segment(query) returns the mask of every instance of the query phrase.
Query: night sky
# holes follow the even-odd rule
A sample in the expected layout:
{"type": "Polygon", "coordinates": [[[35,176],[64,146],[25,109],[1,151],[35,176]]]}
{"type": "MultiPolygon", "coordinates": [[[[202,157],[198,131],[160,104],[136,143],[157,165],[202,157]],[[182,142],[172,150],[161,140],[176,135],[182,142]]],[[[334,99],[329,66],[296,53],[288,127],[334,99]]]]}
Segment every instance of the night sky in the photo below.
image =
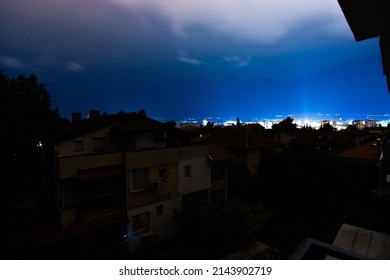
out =
{"type": "Polygon", "coordinates": [[[149,116],[169,120],[181,120],[185,118],[226,118],[239,117],[242,121],[280,114],[333,113],[346,114],[389,114],[390,97],[383,72],[378,37],[357,43],[336,0],[115,0],[1,0],[0,5],[0,68],[9,76],[36,74],[40,83],[44,83],[52,98],[52,106],[58,108],[62,116],[70,118],[72,111],[79,111],[85,118],[90,108],[112,113],[145,110],[149,116]]]}

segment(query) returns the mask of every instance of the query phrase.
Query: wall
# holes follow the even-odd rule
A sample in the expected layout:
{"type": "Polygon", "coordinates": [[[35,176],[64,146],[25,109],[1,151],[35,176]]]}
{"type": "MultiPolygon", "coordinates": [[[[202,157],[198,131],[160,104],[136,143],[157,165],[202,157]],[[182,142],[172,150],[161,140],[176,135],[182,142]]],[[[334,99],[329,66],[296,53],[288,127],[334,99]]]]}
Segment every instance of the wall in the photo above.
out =
{"type": "Polygon", "coordinates": [[[151,150],[126,153],[125,159],[126,163],[126,173],[128,197],[127,204],[129,209],[135,207],[149,203],[154,203],[157,201],[174,198],[183,193],[192,192],[210,188],[211,172],[210,166],[207,161],[208,147],[199,145],[175,148],[151,150]],[[168,177],[164,180],[160,180],[161,187],[153,191],[148,190],[137,192],[132,192],[131,188],[132,174],[132,169],[147,168],[148,172],[148,178],[150,182],[159,181],[158,170],[165,167],[168,171],[168,177]],[[184,178],[184,165],[192,165],[192,178],[184,178]]]}
{"type": "Polygon", "coordinates": [[[55,146],[55,149],[59,155],[64,156],[84,155],[85,154],[95,153],[94,148],[93,137],[107,137],[107,146],[106,151],[110,151],[114,148],[111,146],[111,142],[109,138],[109,131],[110,127],[108,126],[102,128],[71,137],[63,141],[58,142],[55,146]],[[76,151],[74,140],[83,140],[83,150],[76,151]]]}
{"type": "Polygon", "coordinates": [[[178,180],[177,169],[177,164],[160,164],[162,165],[157,165],[146,167],[148,171],[148,178],[149,182],[158,182],[160,185],[158,189],[154,190],[147,189],[140,191],[132,191],[131,188],[132,174],[132,170],[127,170],[126,173],[127,199],[127,208],[129,209],[143,205],[153,203],[164,200],[175,198],[179,196],[178,180]],[[162,180],[158,179],[158,169],[165,168],[169,171],[166,179],[162,180]]]}
{"type": "Polygon", "coordinates": [[[182,206],[182,197],[178,197],[173,199],[162,201],[160,202],[139,207],[128,210],[127,213],[129,219],[128,230],[128,248],[132,250],[133,249],[141,248],[153,244],[153,243],[162,241],[175,236],[180,233],[180,229],[174,215],[174,209],[180,210],[182,206]],[[132,225],[133,216],[149,212],[150,222],[150,226],[149,230],[136,233],[133,232],[133,223],[132,225]],[[158,205],[163,205],[163,213],[158,215],[157,209],[156,211],[158,205]],[[148,238],[147,244],[142,240],[146,235],[148,238]]]}
{"type": "Polygon", "coordinates": [[[198,191],[210,189],[211,187],[211,168],[209,162],[207,161],[207,157],[199,157],[195,158],[180,160],[178,165],[179,171],[179,179],[180,193],[185,194],[198,191]],[[190,165],[191,169],[191,177],[185,177],[185,167],[190,165]]]}
{"type": "Polygon", "coordinates": [[[76,177],[77,169],[96,168],[94,167],[117,165],[124,164],[124,153],[102,153],[87,155],[75,156],[61,157],[63,156],[58,157],[59,169],[59,179],[63,179],[72,177],[76,177]]]}
{"type": "Polygon", "coordinates": [[[261,160],[261,156],[262,154],[261,150],[248,150],[247,153],[247,168],[251,176],[252,175],[256,175],[258,171],[258,166],[261,160]]]}

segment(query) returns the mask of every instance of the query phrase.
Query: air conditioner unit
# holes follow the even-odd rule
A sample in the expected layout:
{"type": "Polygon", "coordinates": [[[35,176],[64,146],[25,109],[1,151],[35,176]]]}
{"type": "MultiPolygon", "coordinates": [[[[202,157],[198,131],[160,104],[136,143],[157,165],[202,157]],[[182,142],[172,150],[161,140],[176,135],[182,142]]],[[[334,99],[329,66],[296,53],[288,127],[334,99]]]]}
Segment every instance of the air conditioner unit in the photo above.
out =
{"type": "Polygon", "coordinates": [[[162,183],[159,179],[158,181],[153,181],[149,183],[149,186],[150,190],[156,190],[160,188],[162,183]]]}

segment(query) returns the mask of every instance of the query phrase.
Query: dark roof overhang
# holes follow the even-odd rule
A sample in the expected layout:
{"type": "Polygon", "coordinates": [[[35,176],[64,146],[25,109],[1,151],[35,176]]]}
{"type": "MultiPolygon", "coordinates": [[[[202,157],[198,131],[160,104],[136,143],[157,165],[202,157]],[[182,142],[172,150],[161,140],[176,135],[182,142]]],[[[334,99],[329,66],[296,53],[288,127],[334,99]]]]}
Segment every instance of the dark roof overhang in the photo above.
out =
{"type": "Polygon", "coordinates": [[[338,2],[356,41],[365,40],[379,36],[383,70],[384,76],[386,74],[388,90],[390,93],[390,82],[389,77],[390,69],[390,60],[389,47],[390,49],[389,37],[390,15],[389,17],[386,1],[380,0],[338,0],[338,2]]]}

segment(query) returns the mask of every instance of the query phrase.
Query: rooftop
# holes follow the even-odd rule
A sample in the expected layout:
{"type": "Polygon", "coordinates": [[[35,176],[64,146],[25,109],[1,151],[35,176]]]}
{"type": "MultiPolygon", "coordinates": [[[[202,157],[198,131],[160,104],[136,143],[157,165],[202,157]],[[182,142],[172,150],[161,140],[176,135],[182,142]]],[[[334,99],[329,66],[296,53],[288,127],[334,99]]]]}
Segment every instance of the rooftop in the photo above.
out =
{"type": "Polygon", "coordinates": [[[380,143],[379,144],[377,140],[364,144],[360,145],[342,152],[338,153],[338,157],[344,158],[345,159],[366,160],[370,161],[379,162],[380,158],[380,145],[379,147],[380,143]]]}

